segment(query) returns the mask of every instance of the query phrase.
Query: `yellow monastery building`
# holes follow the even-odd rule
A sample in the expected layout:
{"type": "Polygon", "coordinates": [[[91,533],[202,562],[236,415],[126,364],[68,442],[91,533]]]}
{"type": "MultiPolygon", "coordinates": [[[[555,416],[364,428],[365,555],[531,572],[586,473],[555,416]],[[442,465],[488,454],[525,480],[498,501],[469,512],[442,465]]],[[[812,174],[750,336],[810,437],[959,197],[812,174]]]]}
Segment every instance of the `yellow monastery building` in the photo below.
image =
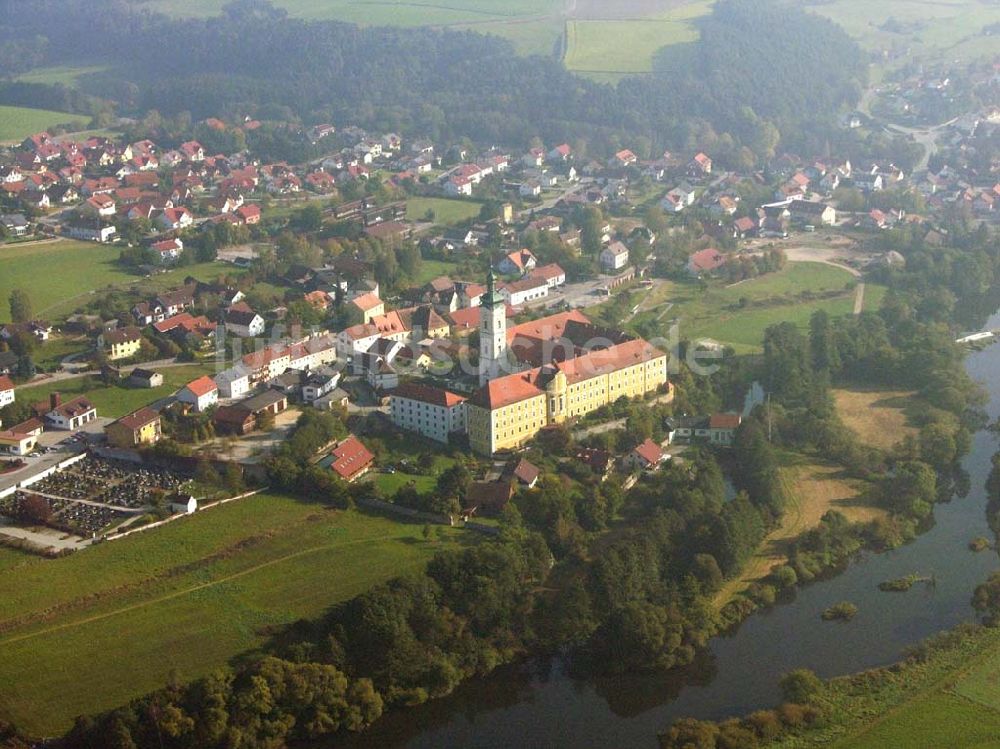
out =
{"type": "Polygon", "coordinates": [[[505,329],[505,315],[493,314],[497,305],[503,305],[502,297],[493,293],[494,280],[491,274],[488,291],[482,304],[480,366],[484,382],[467,403],[467,428],[471,447],[477,453],[489,455],[501,450],[517,448],[535,436],[543,427],[585,415],[622,397],[639,397],[663,387],[667,382],[667,355],[641,339],[629,339],[621,333],[611,333],[595,327],[578,311],[563,313],[505,329]],[[506,374],[512,368],[532,364],[533,368],[506,374]]]}

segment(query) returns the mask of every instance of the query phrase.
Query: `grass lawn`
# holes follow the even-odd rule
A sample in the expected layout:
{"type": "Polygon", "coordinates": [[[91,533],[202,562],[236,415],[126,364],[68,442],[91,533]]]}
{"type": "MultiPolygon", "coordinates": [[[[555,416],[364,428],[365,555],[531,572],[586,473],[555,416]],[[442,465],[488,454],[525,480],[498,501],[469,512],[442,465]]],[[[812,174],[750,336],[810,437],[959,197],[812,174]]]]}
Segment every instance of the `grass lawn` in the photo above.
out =
{"type": "Polygon", "coordinates": [[[837,389],[832,392],[840,418],[851,429],[855,432],[863,443],[886,451],[908,436],[915,436],[918,430],[910,424],[908,409],[917,403],[913,393],[904,391],[870,390],[855,390],[837,389]]]}
{"type": "Polygon", "coordinates": [[[415,486],[416,490],[421,493],[427,493],[434,489],[437,480],[434,476],[414,475],[401,472],[397,472],[393,474],[380,473],[375,477],[375,482],[384,497],[390,498],[401,488],[411,483],[415,486]]]}
{"type": "Polygon", "coordinates": [[[434,212],[434,223],[441,225],[450,225],[478,217],[482,206],[480,202],[440,198],[415,197],[407,200],[407,221],[424,221],[428,209],[434,212]]]}
{"type": "Polygon", "coordinates": [[[0,583],[0,716],[33,733],[50,735],[68,728],[74,715],[110,708],[164,684],[173,671],[182,681],[201,677],[267,640],[267,632],[301,618],[316,617],[331,606],[390,578],[420,569],[437,550],[475,541],[474,535],[445,529],[445,541],[423,541],[420,526],[354,512],[335,511],[286,497],[262,495],[203,512],[147,533],[103,544],[60,560],[35,560],[4,571],[0,583]]]}
{"type": "Polygon", "coordinates": [[[121,251],[119,247],[65,240],[30,244],[0,245],[0,262],[4,271],[0,275],[0,322],[9,319],[9,309],[6,301],[13,288],[25,288],[29,293],[36,316],[56,321],[85,305],[94,292],[111,286],[118,287],[141,283],[145,289],[159,290],[180,285],[188,275],[203,280],[210,280],[222,274],[239,274],[244,272],[229,264],[218,262],[205,263],[176,268],[144,280],[117,263],[121,251]]]}
{"type": "Polygon", "coordinates": [[[164,384],[156,388],[130,388],[122,386],[106,386],[96,376],[88,376],[59,381],[51,384],[44,384],[17,389],[17,399],[31,403],[47,400],[51,392],[60,392],[63,401],[85,394],[96,406],[99,416],[117,418],[172,394],[188,382],[202,375],[215,373],[214,365],[192,365],[164,368],[160,370],[164,377],[164,384]]]}
{"type": "Polygon", "coordinates": [[[82,115],[48,110],[0,105],[0,143],[18,143],[28,136],[58,124],[74,123],[77,129],[85,127],[88,119],[82,115]]]}
{"type": "MultiPolygon", "coordinates": [[[[824,309],[832,316],[844,316],[853,313],[855,290],[845,287],[855,279],[846,271],[830,265],[808,262],[789,263],[781,271],[729,286],[712,281],[704,291],[695,283],[665,283],[652,292],[638,292],[632,301],[641,305],[641,310],[630,324],[665,337],[673,320],[679,321],[681,339],[710,338],[732,346],[739,353],[759,352],[765,328],[787,320],[805,328],[814,310],[824,309]],[[835,293],[829,298],[817,298],[828,293],[835,293]],[[746,299],[746,307],[737,306],[746,299]],[[813,293],[812,299],[801,295],[813,293]]],[[[878,309],[885,291],[883,287],[867,283],[864,304],[866,310],[878,309]]]]}
{"type": "Polygon", "coordinates": [[[86,336],[64,335],[53,333],[48,341],[40,344],[33,354],[33,358],[37,366],[46,371],[56,368],[64,358],[70,355],[88,351],[93,347],[93,343],[86,336]]]}
{"type": "Polygon", "coordinates": [[[420,265],[420,269],[410,282],[410,286],[419,287],[424,285],[436,278],[453,274],[457,268],[457,264],[450,262],[438,260],[423,259],[420,265]]]}
{"type": "Polygon", "coordinates": [[[27,290],[31,298],[35,314],[51,320],[57,317],[56,311],[70,309],[83,303],[92,291],[108,285],[125,283],[136,278],[116,263],[120,253],[120,248],[92,243],[61,240],[28,245],[0,246],[0,261],[4,270],[0,275],[0,320],[9,320],[9,309],[6,301],[12,289],[20,287],[27,290]]]}

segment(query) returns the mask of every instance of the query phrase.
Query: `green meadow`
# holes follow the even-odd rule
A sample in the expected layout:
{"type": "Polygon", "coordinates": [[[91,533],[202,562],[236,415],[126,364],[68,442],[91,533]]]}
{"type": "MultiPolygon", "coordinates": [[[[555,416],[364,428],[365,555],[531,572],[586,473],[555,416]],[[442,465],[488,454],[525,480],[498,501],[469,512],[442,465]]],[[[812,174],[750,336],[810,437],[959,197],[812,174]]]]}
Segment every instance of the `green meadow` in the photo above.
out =
{"type": "Polygon", "coordinates": [[[0,144],[20,142],[29,135],[59,124],[75,123],[80,130],[87,125],[87,118],[81,115],[41,109],[0,105],[0,144]]]}
{"type": "Polygon", "coordinates": [[[351,511],[337,511],[291,498],[266,494],[211,509],[148,532],[102,544],[61,559],[0,560],[5,573],[0,577],[0,716],[33,734],[50,735],[68,729],[75,715],[108,709],[163,685],[173,675],[183,681],[201,677],[262,644],[276,629],[299,619],[320,616],[326,609],[392,577],[417,571],[439,550],[474,541],[471,534],[446,529],[442,539],[423,540],[422,527],[351,511]]]}

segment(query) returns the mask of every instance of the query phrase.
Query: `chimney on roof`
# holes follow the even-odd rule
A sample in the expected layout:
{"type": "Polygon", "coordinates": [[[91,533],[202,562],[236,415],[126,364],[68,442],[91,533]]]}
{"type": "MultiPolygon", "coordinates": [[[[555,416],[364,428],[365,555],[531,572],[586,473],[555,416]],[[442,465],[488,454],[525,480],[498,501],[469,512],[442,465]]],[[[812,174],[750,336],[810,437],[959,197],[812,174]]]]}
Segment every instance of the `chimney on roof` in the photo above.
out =
{"type": "Polygon", "coordinates": [[[61,405],[61,397],[59,392],[54,392],[50,394],[50,409],[54,410],[61,405]]]}

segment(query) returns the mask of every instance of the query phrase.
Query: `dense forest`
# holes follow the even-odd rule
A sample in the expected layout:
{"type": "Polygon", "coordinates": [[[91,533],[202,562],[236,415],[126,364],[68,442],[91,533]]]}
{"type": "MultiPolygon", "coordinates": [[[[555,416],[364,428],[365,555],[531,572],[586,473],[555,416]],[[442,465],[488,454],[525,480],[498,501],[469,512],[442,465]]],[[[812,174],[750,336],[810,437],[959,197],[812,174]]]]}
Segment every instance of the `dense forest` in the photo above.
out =
{"type": "MultiPolygon", "coordinates": [[[[187,111],[196,120],[214,115],[238,122],[247,114],[263,121],[355,123],[370,129],[422,135],[441,141],[469,138],[478,143],[523,144],[538,136],[549,142],[568,140],[598,156],[628,146],[645,159],[667,148],[712,148],[719,162],[750,163],[770,157],[782,136],[818,152],[834,133],[838,114],[858,98],[865,72],[861,50],[839,27],[817,16],[769,0],[723,0],[703,23],[701,41],[652,75],[628,78],[615,88],[570,74],[556,59],[518,57],[507,40],[475,33],[418,28],[360,27],[351,24],[295,20],[263,0],[235,0],[217,18],[173,21],[125,0],[0,0],[0,76],[11,77],[39,64],[71,64],[98,59],[111,63],[108,72],[84,77],[86,92],[117,102],[120,113],[135,115],[154,109],[169,115],[187,111]],[[36,39],[32,56],[23,54],[24,39],[36,39]]],[[[0,99],[21,103],[28,94],[81,107],[57,87],[0,86],[0,99]]]]}

